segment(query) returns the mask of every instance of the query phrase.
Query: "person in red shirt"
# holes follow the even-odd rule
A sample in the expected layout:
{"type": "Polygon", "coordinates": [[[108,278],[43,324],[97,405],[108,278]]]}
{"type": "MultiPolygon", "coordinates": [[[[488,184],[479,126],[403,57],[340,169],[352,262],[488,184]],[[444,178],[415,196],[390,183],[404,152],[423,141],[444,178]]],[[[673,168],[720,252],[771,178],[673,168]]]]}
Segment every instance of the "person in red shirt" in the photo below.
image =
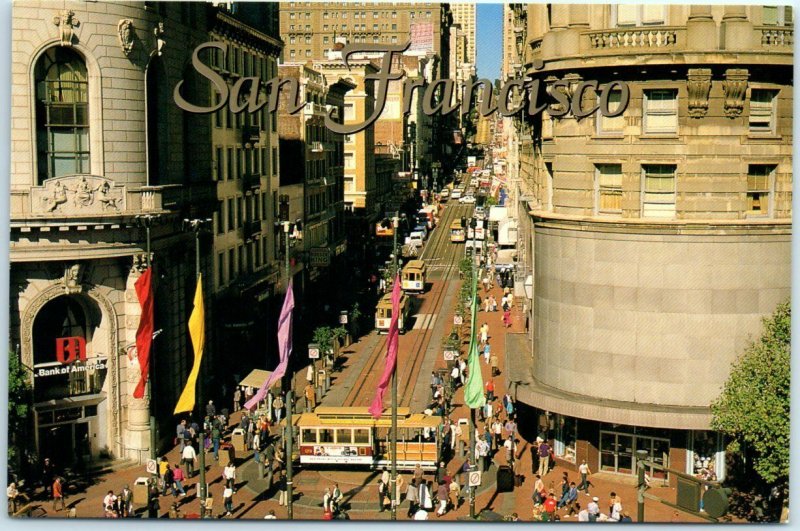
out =
{"type": "Polygon", "coordinates": [[[557,506],[557,502],[553,493],[551,492],[548,496],[544,503],[544,509],[546,513],[547,513],[549,517],[549,521],[553,521],[553,517],[556,511],[557,506]]]}
{"type": "Polygon", "coordinates": [[[52,487],[53,501],[53,509],[57,511],[60,510],[65,510],[65,503],[61,481],[60,477],[55,477],[52,487]],[[59,504],[60,504],[60,508],[57,508],[59,504]]]}

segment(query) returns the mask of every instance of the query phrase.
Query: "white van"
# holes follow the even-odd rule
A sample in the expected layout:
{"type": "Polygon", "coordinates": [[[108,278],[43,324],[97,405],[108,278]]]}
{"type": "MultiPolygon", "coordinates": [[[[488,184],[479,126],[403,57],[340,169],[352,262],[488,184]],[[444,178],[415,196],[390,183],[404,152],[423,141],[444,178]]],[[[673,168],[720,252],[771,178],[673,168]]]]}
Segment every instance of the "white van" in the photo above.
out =
{"type": "Polygon", "coordinates": [[[418,247],[422,247],[425,238],[424,234],[420,231],[412,231],[406,241],[406,243],[410,245],[414,245],[418,247]]]}

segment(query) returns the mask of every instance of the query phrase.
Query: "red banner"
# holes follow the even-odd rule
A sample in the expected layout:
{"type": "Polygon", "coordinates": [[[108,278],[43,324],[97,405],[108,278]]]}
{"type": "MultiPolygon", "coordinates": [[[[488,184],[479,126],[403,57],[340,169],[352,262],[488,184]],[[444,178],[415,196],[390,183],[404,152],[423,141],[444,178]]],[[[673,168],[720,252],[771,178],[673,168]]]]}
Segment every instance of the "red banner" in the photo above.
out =
{"type": "Polygon", "coordinates": [[[139,325],[136,334],[136,344],[138,360],[141,373],[140,379],[133,393],[134,398],[140,399],[144,397],[144,393],[147,380],[149,373],[150,351],[153,338],[154,324],[154,314],[152,286],[152,267],[146,269],[146,270],[135,283],[135,288],[142,310],[139,325]]]}

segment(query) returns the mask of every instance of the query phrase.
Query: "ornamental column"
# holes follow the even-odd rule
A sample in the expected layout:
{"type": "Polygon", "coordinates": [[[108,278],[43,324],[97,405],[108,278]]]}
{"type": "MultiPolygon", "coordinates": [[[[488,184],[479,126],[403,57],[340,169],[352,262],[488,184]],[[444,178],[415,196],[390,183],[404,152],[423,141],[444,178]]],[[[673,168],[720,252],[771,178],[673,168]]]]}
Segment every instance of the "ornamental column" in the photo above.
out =
{"type": "Polygon", "coordinates": [[[686,50],[701,51],[718,50],[720,45],[718,35],[717,27],[713,19],[710,5],[692,5],[690,8],[690,14],[687,23],[687,29],[686,50]]]}
{"type": "Polygon", "coordinates": [[[722,48],[727,51],[744,51],[751,50],[755,47],[753,26],[752,22],[747,19],[746,6],[742,5],[726,5],[721,27],[722,43],[722,48]]]}

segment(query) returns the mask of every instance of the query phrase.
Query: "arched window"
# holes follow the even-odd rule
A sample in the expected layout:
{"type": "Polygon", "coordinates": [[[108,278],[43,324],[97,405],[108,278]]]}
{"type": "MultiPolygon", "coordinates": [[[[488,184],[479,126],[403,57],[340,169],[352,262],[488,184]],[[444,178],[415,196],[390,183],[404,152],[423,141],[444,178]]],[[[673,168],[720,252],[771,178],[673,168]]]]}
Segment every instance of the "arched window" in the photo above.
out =
{"type": "Polygon", "coordinates": [[[51,47],[38,60],[35,68],[37,139],[38,179],[40,183],[49,178],[78,173],[86,173],[90,172],[88,91],[87,70],[84,61],[77,53],[67,47],[51,47]]]}

